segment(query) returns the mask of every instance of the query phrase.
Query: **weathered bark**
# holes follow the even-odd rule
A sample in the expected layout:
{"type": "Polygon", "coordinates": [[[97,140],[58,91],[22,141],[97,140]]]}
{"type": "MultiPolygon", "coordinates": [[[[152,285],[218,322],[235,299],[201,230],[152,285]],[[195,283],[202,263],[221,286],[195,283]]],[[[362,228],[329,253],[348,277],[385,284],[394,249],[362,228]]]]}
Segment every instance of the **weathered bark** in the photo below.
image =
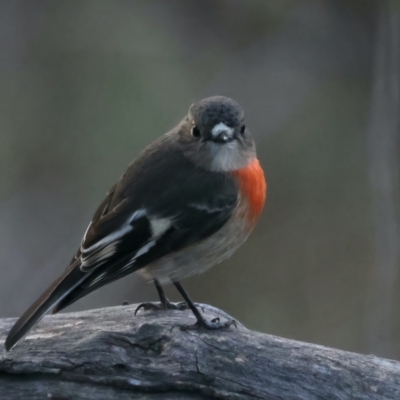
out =
{"type": "MultiPolygon", "coordinates": [[[[189,311],[139,311],[137,317],[133,315],[134,306],[123,306],[75,313],[63,314],[47,317],[10,353],[0,350],[0,399],[41,399],[45,398],[62,399],[202,399],[206,398],[227,399],[300,399],[305,400],[324,399],[400,399],[400,363],[276,337],[248,330],[240,324],[222,331],[180,331],[178,324],[193,323],[193,317],[189,311]]],[[[228,317],[224,312],[205,305],[203,309],[207,318],[228,317]]],[[[0,323],[0,334],[2,342],[15,319],[2,319],[0,323]]]]}

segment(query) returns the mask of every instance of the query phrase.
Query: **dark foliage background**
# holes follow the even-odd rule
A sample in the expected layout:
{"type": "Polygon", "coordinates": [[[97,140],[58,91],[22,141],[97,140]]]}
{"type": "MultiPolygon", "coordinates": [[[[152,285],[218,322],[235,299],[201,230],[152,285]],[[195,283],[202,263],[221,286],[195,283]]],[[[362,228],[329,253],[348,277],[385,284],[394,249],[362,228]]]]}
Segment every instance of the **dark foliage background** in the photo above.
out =
{"type": "MultiPolygon", "coordinates": [[[[214,94],[232,96],[246,108],[248,126],[256,138],[260,159],[267,172],[269,187],[268,203],[260,224],[250,239],[228,262],[184,283],[194,299],[220,307],[251,328],[278,335],[381,356],[400,358],[399,186],[400,9],[396,1],[294,0],[194,0],[186,1],[26,0],[0,0],[0,317],[18,316],[62,270],[73,254],[97,204],[141,148],[176,124],[193,101],[214,94]]],[[[134,275],[94,293],[70,308],[79,309],[156,299],[155,289],[134,275]]],[[[179,297],[169,289],[173,299],[179,297]]]]}

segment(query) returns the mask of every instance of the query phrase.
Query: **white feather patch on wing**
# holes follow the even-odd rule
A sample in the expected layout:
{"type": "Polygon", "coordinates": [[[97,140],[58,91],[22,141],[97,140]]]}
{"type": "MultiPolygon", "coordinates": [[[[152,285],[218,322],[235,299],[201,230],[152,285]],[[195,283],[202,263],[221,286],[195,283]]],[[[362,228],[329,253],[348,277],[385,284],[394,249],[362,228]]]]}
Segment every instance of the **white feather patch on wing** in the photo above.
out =
{"type": "Polygon", "coordinates": [[[101,250],[87,256],[83,256],[81,257],[81,261],[82,267],[85,267],[95,262],[99,262],[111,257],[115,252],[119,241],[115,241],[102,249],[101,250]]]}
{"type": "Polygon", "coordinates": [[[140,249],[139,250],[135,255],[132,260],[134,260],[144,254],[148,252],[148,250],[156,244],[156,241],[154,240],[148,243],[140,249]]]}
{"type": "MultiPolygon", "coordinates": [[[[120,228],[106,236],[86,249],[81,244],[81,264],[80,269],[85,272],[87,272],[91,269],[93,264],[97,268],[108,259],[115,254],[120,239],[127,233],[133,230],[131,223],[135,220],[147,214],[145,209],[141,209],[136,211],[122,224],[120,228]]],[[[87,230],[82,243],[85,241],[87,230]]]]}
{"type": "Polygon", "coordinates": [[[146,253],[157,243],[156,240],[161,236],[171,227],[172,223],[170,219],[166,218],[151,218],[150,223],[151,230],[152,234],[152,240],[139,249],[134,256],[131,261],[134,262],[137,258],[146,253]]]}
{"type": "MultiPolygon", "coordinates": [[[[133,229],[133,228],[130,224],[136,219],[140,218],[146,214],[146,209],[141,209],[134,212],[128,220],[117,230],[111,233],[89,247],[85,249],[81,244],[81,252],[86,253],[95,251],[104,245],[106,245],[109,243],[115,242],[115,240],[123,236],[127,233],[133,229]]],[[[86,235],[91,225],[91,223],[87,230],[82,242],[83,244],[86,238],[86,235]]]]}
{"type": "Polygon", "coordinates": [[[150,219],[150,223],[152,234],[152,238],[154,239],[158,238],[163,234],[171,227],[172,223],[171,219],[165,218],[152,218],[150,219]]]}
{"type": "MultiPolygon", "coordinates": [[[[106,243],[106,239],[113,241],[107,244],[102,248],[98,248],[98,243],[85,250],[81,257],[81,270],[90,270],[90,266],[96,262],[96,268],[104,263],[104,261],[114,255],[117,250],[117,246],[120,241],[119,239],[133,228],[128,224],[135,219],[145,215],[145,210],[138,210],[129,220],[129,222],[124,224],[118,231],[111,234],[102,239],[100,242],[106,243]],[[92,250],[91,254],[88,252],[92,250]]],[[[172,223],[170,219],[166,218],[153,218],[150,219],[150,226],[152,235],[151,240],[141,247],[134,255],[128,263],[121,268],[118,272],[119,273],[131,267],[137,258],[146,253],[156,244],[156,240],[166,232],[171,227],[172,223]]],[[[109,278],[106,271],[91,282],[89,286],[96,284],[104,278],[109,278]]]]}
{"type": "Polygon", "coordinates": [[[116,271],[115,270],[113,274],[110,274],[108,270],[102,273],[87,285],[84,287],[90,287],[96,284],[102,280],[104,277],[108,280],[120,274],[130,268],[135,262],[137,256],[136,254],[133,258],[128,261],[126,265],[116,271]]]}
{"type": "Polygon", "coordinates": [[[151,230],[152,234],[152,240],[150,241],[139,249],[128,263],[118,271],[121,272],[127,269],[132,266],[137,258],[143,255],[149,251],[152,247],[156,245],[157,239],[171,227],[172,223],[170,219],[166,218],[151,218],[150,223],[151,230]]]}

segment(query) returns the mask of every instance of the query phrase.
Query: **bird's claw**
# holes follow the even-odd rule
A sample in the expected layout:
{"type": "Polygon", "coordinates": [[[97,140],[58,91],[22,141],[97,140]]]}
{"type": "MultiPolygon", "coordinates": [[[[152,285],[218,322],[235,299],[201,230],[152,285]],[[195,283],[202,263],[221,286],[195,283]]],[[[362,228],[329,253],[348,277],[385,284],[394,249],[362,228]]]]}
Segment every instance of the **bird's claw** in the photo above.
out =
{"type": "Polygon", "coordinates": [[[171,302],[164,303],[158,302],[144,302],[146,303],[141,303],[136,309],[134,313],[135,317],[140,308],[146,311],[152,310],[156,311],[165,310],[184,310],[188,309],[188,306],[186,302],[173,303],[171,302]]]}

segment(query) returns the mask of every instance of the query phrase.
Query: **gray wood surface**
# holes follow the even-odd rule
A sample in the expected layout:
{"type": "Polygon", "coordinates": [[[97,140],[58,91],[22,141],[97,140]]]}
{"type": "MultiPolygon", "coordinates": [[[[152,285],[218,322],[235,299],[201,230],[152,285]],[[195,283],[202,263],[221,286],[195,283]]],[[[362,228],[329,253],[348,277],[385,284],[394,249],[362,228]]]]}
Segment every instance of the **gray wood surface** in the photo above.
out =
{"type": "MultiPolygon", "coordinates": [[[[258,399],[291,400],[363,399],[367,400],[400,399],[400,363],[371,356],[356,354],[272,336],[248,330],[240,324],[223,331],[181,331],[177,325],[195,322],[190,311],[139,311],[137,316],[133,316],[134,305],[47,316],[15,349],[7,353],[2,346],[6,335],[15,319],[0,319],[0,399],[143,399],[258,399]]],[[[203,304],[205,316],[227,318],[226,313],[203,304]]]]}

